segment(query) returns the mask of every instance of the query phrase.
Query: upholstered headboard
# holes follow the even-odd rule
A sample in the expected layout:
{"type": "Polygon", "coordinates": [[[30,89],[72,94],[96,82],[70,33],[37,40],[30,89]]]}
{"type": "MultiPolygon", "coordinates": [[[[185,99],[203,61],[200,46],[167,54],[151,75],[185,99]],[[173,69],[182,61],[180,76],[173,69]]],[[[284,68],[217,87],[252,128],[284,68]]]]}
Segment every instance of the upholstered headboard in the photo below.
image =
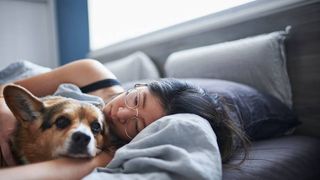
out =
{"type": "Polygon", "coordinates": [[[293,108],[297,113],[303,123],[298,132],[303,134],[307,134],[320,136],[320,53],[319,49],[320,45],[320,0],[258,0],[242,6],[194,20],[123,42],[102,49],[91,53],[89,57],[95,58],[104,62],[116,59],[121,58],[137,51],[141,51],[147,54],[155,63],[157,67],[163,75],[164,71],[164,64],[168,56],[172,53],[180,50],[194,48],[243,38],[264,33],[282,30],[288,25],[292,27],[290,35],[286,42],[287,62],[287,66],[292,88],[293,98],[293,108]]]}

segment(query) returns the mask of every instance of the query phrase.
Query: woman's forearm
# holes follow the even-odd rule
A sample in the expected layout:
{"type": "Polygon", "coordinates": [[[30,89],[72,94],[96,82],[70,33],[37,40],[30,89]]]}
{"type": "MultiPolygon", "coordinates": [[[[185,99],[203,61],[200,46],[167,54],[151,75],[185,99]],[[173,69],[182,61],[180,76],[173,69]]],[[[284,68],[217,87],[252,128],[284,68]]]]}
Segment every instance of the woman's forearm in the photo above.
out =
{"type": "Polygon", "coordinates": [[[62,66],[52,70],[52,71],[38,75],[25,79],[15,82],[15,84],[18,84],[26,88],[30,91],[37,96],[44,96],[52,94],[60,84],[65,83],[72,83],[80,87],[91,83],[100,80],[108,78],[115,78],[113,74],[100,63],[94,60],[79,60],[62,66]]]}
{"type": "Polygon", "coordinates": [[[50,161],[21,166],[10,168],[0,170],[0,179],[5,179],[16,180],[21,179],[25,180],[42,179],[79,179],[90,173],[95,167],[104,166],[112,159],[111,155],[104,152],[92,159],[79,159],[63,158],[50,161]]]}
{"type": "MultiPolygon", "coordinates": [[[[107,79],[116,79],[115,75],[102,64],[95,60],[85,59],[87,60],[80,60],[69,63],[52,70],[51,71],[14,82],[14,83],[22,86],[29,90],[33,94],[39,97],[50,95],[54,93],[59,85],[63,83],[71,83],[81,87],[100,80],[107,79]]],[[[123,88],[120,86],[113,86],[99,89],[89,93],[93,95],[99,96],[104,99],[108,98],[112,95],[121,92],[123,92],[123,88]]],[[[2,95],[2,91],[6,84],[0,84],[0,96],[2,95]]]]}

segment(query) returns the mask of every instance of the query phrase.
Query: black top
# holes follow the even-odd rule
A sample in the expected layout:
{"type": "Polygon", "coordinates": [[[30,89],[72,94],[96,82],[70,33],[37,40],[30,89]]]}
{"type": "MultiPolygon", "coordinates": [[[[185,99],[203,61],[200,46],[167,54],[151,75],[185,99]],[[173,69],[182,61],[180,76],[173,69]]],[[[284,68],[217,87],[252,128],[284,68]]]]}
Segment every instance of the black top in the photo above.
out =
{"type": "Polygon", "coordinates": [[[109,87],[117,85],[120,85],[120,82],[116,79],[105,79],[103,80],[97,81],[87,85],[80,88],[83,93],[87,93],[100,89],[109,87]]]}

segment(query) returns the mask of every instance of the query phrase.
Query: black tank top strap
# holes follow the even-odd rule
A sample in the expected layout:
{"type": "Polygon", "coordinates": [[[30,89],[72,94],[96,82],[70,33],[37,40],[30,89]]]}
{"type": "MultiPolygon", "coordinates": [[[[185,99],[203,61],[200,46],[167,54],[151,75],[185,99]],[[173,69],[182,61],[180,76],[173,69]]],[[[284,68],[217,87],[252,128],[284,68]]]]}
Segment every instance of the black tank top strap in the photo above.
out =
{"type": "Polygon", "coordinates": [[[121,83],[116,79],[102,79],[104,80],[97,81],[82,87],[80,87],[80,90],[84,93],[89,93],[91,92],[99,89],[111,87],[117,85],[121,85],[121,83]]]}

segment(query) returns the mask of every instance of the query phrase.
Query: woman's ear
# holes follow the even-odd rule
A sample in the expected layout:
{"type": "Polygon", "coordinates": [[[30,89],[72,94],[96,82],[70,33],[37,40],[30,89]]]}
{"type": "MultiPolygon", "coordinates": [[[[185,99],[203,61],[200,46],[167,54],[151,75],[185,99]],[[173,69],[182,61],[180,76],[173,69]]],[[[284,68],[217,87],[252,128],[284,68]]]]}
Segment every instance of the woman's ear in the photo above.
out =
{"type": "Polygon", "coordinates": [[[5,101],[7,105],[12,112],[16,118],[22,122],[31,122],[38,118],[40,116],[40,112],[41,110],[44,106],[40,99],[35,96],[30,92],[26,89],[20,86],[16,85],[9,85],[4,88],[4,89],[3,93],[5,101]]]}

